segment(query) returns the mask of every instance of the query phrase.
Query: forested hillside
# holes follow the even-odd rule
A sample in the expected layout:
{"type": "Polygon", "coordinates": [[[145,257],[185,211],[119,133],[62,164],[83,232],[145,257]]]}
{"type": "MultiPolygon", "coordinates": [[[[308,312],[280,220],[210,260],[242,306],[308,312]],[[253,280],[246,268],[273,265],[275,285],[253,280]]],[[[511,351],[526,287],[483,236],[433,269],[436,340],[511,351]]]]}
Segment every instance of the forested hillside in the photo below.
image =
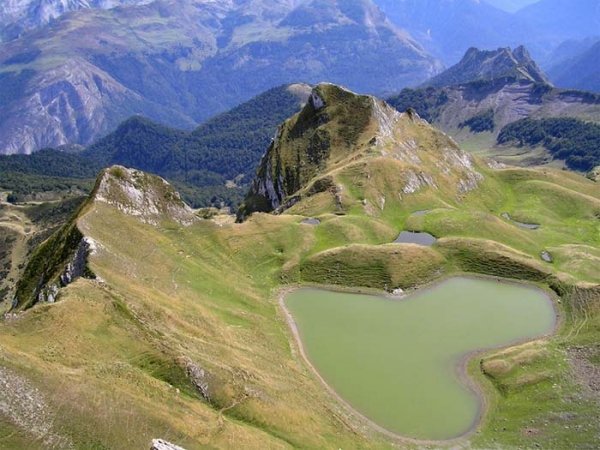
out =
{"type": "Polygon", "coordinates": [[[12,191],[11,200],[18,201],[35,198],[34,194],[48,192],[61,193],[88,188],[99,171],[106,166],[117,164],[159,174],[175,184],[186,200],[195,207],[226,204],[233,207],[240,202],[253,176],[262,155],[268,147],[280,123],[298,110],[307,97],[311,87],[306,85],[298,84],[274,88],[239,106],[206,122],[190,133],[155,123],[145,117],[135,116],[122,123],[114,132],[77,154],[63,152],[55,149],[46,149],[31,155],[0,156],[0,189],[12,191]]]}
{"type": "Polygon", "coordinates": [[[563,118],[537,119],[526,118],[508,125],[501,130],[497,140],[498,144],[514,144],[532,146],[542,145],[549,150],[555,159],[564,160],[569,168],[582,171],[588,171],[600,164],[600,125],[571,118],[563,118]]]}

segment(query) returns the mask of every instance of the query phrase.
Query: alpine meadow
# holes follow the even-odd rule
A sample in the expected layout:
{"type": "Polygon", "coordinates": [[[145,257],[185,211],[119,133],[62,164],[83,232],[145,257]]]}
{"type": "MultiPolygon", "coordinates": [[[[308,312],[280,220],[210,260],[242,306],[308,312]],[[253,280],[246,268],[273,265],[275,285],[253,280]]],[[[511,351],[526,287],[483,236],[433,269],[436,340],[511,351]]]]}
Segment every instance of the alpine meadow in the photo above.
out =
{"type": "Polygon", "coordinates": [[[600,68],[594,54],[600,43],[600,0],[84,0],[9,0],[0,9],[0,449],[395,449],[534,450],[598,449],[600,443],[600,68]]]}

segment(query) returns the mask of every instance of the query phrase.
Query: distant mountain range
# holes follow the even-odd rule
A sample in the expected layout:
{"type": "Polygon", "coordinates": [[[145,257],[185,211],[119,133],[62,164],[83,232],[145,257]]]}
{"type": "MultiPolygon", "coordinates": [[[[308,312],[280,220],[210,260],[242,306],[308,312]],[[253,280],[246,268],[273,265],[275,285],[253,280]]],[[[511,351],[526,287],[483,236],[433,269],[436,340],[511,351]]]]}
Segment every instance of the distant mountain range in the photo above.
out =
{"type": "Polygon", "coordinates": [[[575,44],[564,50],[563,59],[549,69],[549,76],[558,86],[592,91],[600,93],[600,38],[596,38],[591,43],[589,39],[579,43],[579,45],[575,44]]]}
{"type": "MultiPolygon", "coordinates": [[[[302,83],[272,89],[188,132],[158,124],[139,116],[133,117],[120,124],[115,131],[87,148],[73,151],[47,150],[30,155],[16,155],[0,157],[0,188],[13,192],[16,199],[34,198],[46,191],[80,190],[84,180],[87,184],[102,167],[118,164],[159,174],[175,184],[189,203],[195,206],[220,205],[237,205],[247,190],[263,155],[271,143],[279,123],[297,111],[308,99],[311,87],[302,83]]],[[[452,136],[466,147],[479,151],[495,148],[491,156],[505,155],[504,148],[496,147],[498,143],[522,146],[522,164],[535,164],[551,159],[550,154],[531,153],[526,147],[544,144],[536,136],[546,136],[556,158],[566,160],[574,169],[587,170],[600,163],[598,126],[588,125],[589,120],[598,122],[600,115],[600,96],[587,92],[554,88],[524,48],[504,48],[493,51],[469,50],[461,62],[431,80],[420,89],[406,89],[388,99],[389,103],[401,112],[411,109],[452,136]],[[572,136],[560,144],[557,139],[560,133],[572,136]]]]}
{"type": "MultiPolygon", "coordinates": [[[[91,144],[132,115],[141,115],[159,123],[186,130],[277,85],[299,82],[314,84],[325,80],[346,86],[354,91],[389,95],[409,86],[417,86],[444,69],[436,56],[449,64],[459,59],[469,47],[496,48],[532,41],[534,55],[547,54],[559,43],[591,33],[599,19],[598,1],[583,0],[574,14],[566,0],[543,0],[511,14],[480,0],[240,0],[11,0],[0,5],[0,28],[6,41],[0,45],[0,154],[29,153],[47,147],[91,144]]],[[[596,59],[593,53],[577,61],[573,53],[568,64],[551,73],[556,86],[594,89],[596,59]]],[[[456,84],[473,77],[472,73],[464,74],[463,81],[448,71],[456,80],[441,81],[441,85],[456,84]]],[[[534,77],[534,82],[548,82],[534,77]]]]}
{"type": "Polygon", "coordinates": [[[146,4],[154,0],[4,0],[0,6],[0,41],[5,41],[15,39],[24,33],[31,30],[45,25],[70,12],[82,9],[110,9],[119,6],[137,5],[146,4]]]}
{"type": "Polygon", "coordinates": [[[299,81],[314,83],[324,80],[340,83],[356,90],[369,92],[396,91],[402,87],[416,84],[440,71],[442,66],[405,32],[393,25],[370,0],[315,0],[306,2],[263,0],[213,2],[196,0],[158,0],[149,4],[108,9],[79,9],[2,46],[0,68],[0,98],[5,106],[0,116],[0,153],[28,153],[44,147],[75,143],[86,145],[113,129],[123,120],[133,114],[141,114],[162,123],[187,129],[274,86],[299,81]]]}
{"type": "Polygon", "coordinates": [[[554,34],[554,41],[577,38],[583,38],[588,36],[597,35],[600,29],[600,2],[596,0],[540,0],[518,11],[515,17],[528,23],[538,32],[543,33],[538,36],[530,36],[530,40],[537,38],[547,40],[554,34]]]}
{"type": "Polygon", "coordinates": [[[133,167],[161,175],[174,182],[186,200],[195,207],[221,204],[236,205],[242,198],[255,174],[256,166],[271,142],[279,124],[286,118],[297,112],[306,101],[311,89],[309,85],[296,84],[274,88],[239,106],[204,123],[190,133],[155,123],[143,117],[135,116],[124,121],[111,133],[85,149],[73,153],[52,149],[46,149],[30,155],[16,155],[0,156],[0,189],[12,191],[14,199],[21,201],[36,198],[50,192],[80,190],[83,181],[90,182],[102,168],[115,164],[133,167]]]}
{"type": "Polygon", "coordinates": [[[394,23],[406,29],[433,54],[443,60],[445,64],[455,64],[469,47],[488,48],[495,48],[501,46],[511,46],[520,44],[526,24],[520,22],[511,14],[479,0],[376,0],[378,4],[394,23]]]}
{"type": "MultiPolygon", "coordinates": [[[[401,112],[411,108],[424,118],[446,131],[467,147],[480,151],[492,148],[498,143],[521,142],[520,146],[534,141],[536,145],[544,145],[543,140],[536,140],[526,135],[540,129],[537,123],[529,123],[509,135],[511,139],[497,140],[507,126],[523,119],[532,120],[553,118],[578,119],[582,122],[560,122],[544,123],[553,139],[560,136],[557,126],[564,126],[563,132],[578,129],[587,136],[585,148],[590,149],[594,156],[585,155],[584,159],[573,159],[570,167],[580,170],[589,170],[600,162],[600,152],[595,150],[594,144],[600,148],[599,135],[594,125],[585,126],[586,122],[600,122],[600,95],[585,91],[558,89],[549,84],[547,77],[529,56],[526,49],[520,47],[513,50],[508,48],[489,51],[470,49],[459,63],[428,81],[420,89],[407,89],[387,100],[401,112]]],[[[525,154],[523,160],[527,163],[540,163],[547,155],[537,159],[525,154]]],[[[559,159],[567,159],[576,148],[569,146],[570,150],[559,154],[559,159]]],[[[493,156],[503,153],[494,151],[493,156]]]]}

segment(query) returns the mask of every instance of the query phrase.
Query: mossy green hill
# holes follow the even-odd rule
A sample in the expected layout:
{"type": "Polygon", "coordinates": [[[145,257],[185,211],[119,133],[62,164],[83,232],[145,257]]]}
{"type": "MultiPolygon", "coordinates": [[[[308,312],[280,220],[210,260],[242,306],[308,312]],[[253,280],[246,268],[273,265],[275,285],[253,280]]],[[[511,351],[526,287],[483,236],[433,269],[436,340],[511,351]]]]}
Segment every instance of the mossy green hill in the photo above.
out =
{"type": "MultiPolygon", "coordinates": [[[[98,183],[112,188],[97,189],[69,224],[91,243],[85,263],[96,279],[82,277],[60,289],[57,303],[38,302],[29,309],[25,300],[0,326],[0,361],[11,402],[31,396],[39,407],[2,410],[0,446],[103,448],[145,448],[153,438],[163,438],[187,448],[335,448],[438,447],[446,445],[391,442],[332,397],[301,359],[278,303],[279,290],[299,284],[335,285],[345,289],[412,289],[439,278],[467,272],[530,282],[555,293],[562,323],[555,337],[478,356],[469,363],[470,374],[485,392],[489,408],[477,433],[457,444],[478,448],[591,448],[597,443],[599,410],[587,367],[598,367],[600,318],[600,190],[596,182],[573,173],[548,169],[502,168],[464,153],[451,139],[414,115],[398,113],[377,99],[357,95],[333,85],[316,86],[307,107],[282,125],[277,138],[264,157],[249,198],[260,195],[264,212],[247,206],[243,224],[221,215],[201,220],[159,179],[120,167],[107,170],[98,183]],[[439,239],[432,247],[392,243],[401,230],[427,231],[439,239]],[[538,223],[539,229],[522,228],[519,223],[538,223]],[[542,260],[542,251],[552,255],[552,263],[542,260]],[[274,189],[261,190],[270,178],[274,189]]],[[[40,274],[32,265],[22,283],[39,280],[40,274]]],[[[60,272],[67,259],[48,271],[60,272]]],[[[56,242],[67,227],[44,245],[56,242]]]]}

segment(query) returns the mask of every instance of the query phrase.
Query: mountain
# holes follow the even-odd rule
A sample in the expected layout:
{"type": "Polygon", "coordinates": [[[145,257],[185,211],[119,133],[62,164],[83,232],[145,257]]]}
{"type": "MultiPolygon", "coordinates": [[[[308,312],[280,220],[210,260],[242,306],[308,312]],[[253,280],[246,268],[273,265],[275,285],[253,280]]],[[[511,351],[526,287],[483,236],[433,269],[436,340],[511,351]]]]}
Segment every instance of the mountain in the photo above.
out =
{"type": "Polygon", "coordinates": [[[549,70],[549,74],[557,86],[568,88],[592,91],[600,93],[600,40],[596,40],[595,44],[592,45],[572,58],[560,61],[549,70]]]}
{"type": "Polygon", "coordinates": [[[108,9],[120,6],[147,4],[154,0],[5,0],[0,7],[0,42],[15,39],[24,33],[33,29],[46,25],[51,22],[72,11],[91,8],[108,9]]]}
{"type": "Polygon", "coordinates": [[[527,23],[518,20],[511,14],[495,7],[484,1],[474,0],[377,0],[377,3],[395,24],[406,29],[433,54],[449,65],[456,63],[469,47],[492,48],[514,46],[523,42],[522,37],[527,34],[528,28],[527,23]]]}
{"type": "Polygon", "coordinates": [[[301,81],[315,83],[327,79],[364,92],[396,91],[401,87],[417,84],[440,70],[441,65],[406,33],[390,23],[370,0],[315,0],[308,2],[257,0],[238,2],[210,2],[195,0],[158,0],[147,5],[136,5],[107,9],[81,9],[60,17],[48,25],[2,45],[0,96],[5,106],[0,116],[0,153],[29,153],[43,148],[69,144],[87,145],[108,132],[129,116],[138,114],[173,127],[191,129],[197,124],[274,86],[301,81]]]}
{"type": "Polygon", "coordinates": [[[400,114],[385,103],[372,97],[358,95],[334,85],[322,84],[314,89],[306,106],[297,114],[281,126],[277,136],[261,162],[256,178],[241,210],[240,217],[256,212],[282,211],[293,206],[305,197],[324,196],[336,204],[340,213],[344,211],[342,191],[335,183],[335,172],[340,165],[349,163],[361,167],[363,158],[367,168],[372,162],[373,154],[380,154],[395,161],[393,168],[400,178],[406,180],[405,193],[443,185],[448,196],[464,194],[475,188],[482,177],[473,167],[469,156],[463,152],[447,137],[433,129],[424,121],[410,114],[400,114]],[[431,135],[434,142],[425,153],[411,146],[420,133],[431,135]],[[430,164],[432,160],[438,160],[436,165],[430,164]]]}
{"type": "Polygon", "coordinates": [[[1,409],[1,444],[8,448],[54,447],[59,448],[148,448],[158,438],[185,448],[386,448],[403,444],[360,416],[330,392],[303,359],[281,305],[284,293],[295,286],[336,285],[341,289],[386,292],[419,289],[441,279],[466,274],[492,277],[492,284],[501,290],[503,279],[535,284],[556,294],[555,313],[564,316],[560,335],[471,356],[465,363],[474,368],[472,383],[485,383],[484,398],[497,404],[460,444],[475,449],[496,447],[594,448],[599,430],[597,401],[586,389],[595,381],[583,364],[597,352],[600,292],[598,219],[600,200],[597,183],[570,172],[551,169],[503,168],[460,151],[451,139],[411,113],[399,114],[380,100],[321,83],[301,112],[283,123],[256,179],[255,186],[265,185],[281,161],[285,197],[297,202],[277,214],[255,213],[237,225],[229,215],[202,219],[182,203],[173,187],[161,178],[118,166],[103,170],[87,200],[63,227],[37,249],[24,270],[12,308],[0,326],[2,399],[14,407],[1,409]],[[401,230],[424,231],[438,238],[432,247],[393,243],[401,230]],[[515,221],[540,224],[537,230],[523,228],[515,221]],[[571,425],[556,427],[557,412],[571,425]],[[542,259],[543,251],[553,256],[552,263],[542,259]],[[297,157],[306,165],[292,164],[297,157]],[[540,432],[523,433],[533,427],[540,432]]]}
{"type": "Polygon", "coordinates": [[[186,200],[196,207],[222,204],[235,205],[240,201],[252,178],[262,155],[274,136],[279,123],[300,109],[308,98],[311,89],[308,85],[295,84],[274,88],[225,113],[217,116],[189,132],[160,125],[140,116],[131,117],[119,125],[115,131],[88,147],[74,154],[55,149],[47,149],[28,155],[16,155],[0,156],[0,188],[12,192],[12,198],[18,201],[31,200],[39,196],[60,195],[87,185],[103,167],[116,164],[160,174],[176,184],[186,200]]]}
{"type": "MultiPolygon", "coordinates": [[[[401,112],[411,108],[424,118],[450,134],[465,148],[497,158],[512,164],[537,164],[550,162],[553,157],[547,153],[521,148],[514,149],[512,155],[506,148],[497,148],[497,137],[506,126],[521,119],[574,118],[598,123],[600,111],[600,96],[589,92],[554,88],[547,82],[547,78],[522,47],[513,51],[502,49],[493,52],[470,49],[460,63],[437,76],[418,89],[405,89],[399,94],[389,98],[388,102],[401,112]]],[[[595,136],[595,130],[587,130],[590,134],[595,136]]],[[[577,164],[572,167],[582,170],[577,164]]]]}
{"type": "Polygon", "coordinates": [[[543,68],[550,74],[555,70],[559,68],[570,60],[574,59],[590,49],[594,44],[600,40],[600,36],[590,36],[583,39],[569,39],[563,42],[554,49],[544,60],[540,61],[543,68]]]}
{"type": "Polygon", "coordinates": [[[483,51],[476,48],[470,48],[459,63],[427,81],[424,85],[436,87],[450,86],[477,81],[491,81],[505,78],[514,81],[519,81],[549,84],[549,80],[533,60],[528,52],[522,45],[513,50],[504,47],[494,51],[483,51]]]}

